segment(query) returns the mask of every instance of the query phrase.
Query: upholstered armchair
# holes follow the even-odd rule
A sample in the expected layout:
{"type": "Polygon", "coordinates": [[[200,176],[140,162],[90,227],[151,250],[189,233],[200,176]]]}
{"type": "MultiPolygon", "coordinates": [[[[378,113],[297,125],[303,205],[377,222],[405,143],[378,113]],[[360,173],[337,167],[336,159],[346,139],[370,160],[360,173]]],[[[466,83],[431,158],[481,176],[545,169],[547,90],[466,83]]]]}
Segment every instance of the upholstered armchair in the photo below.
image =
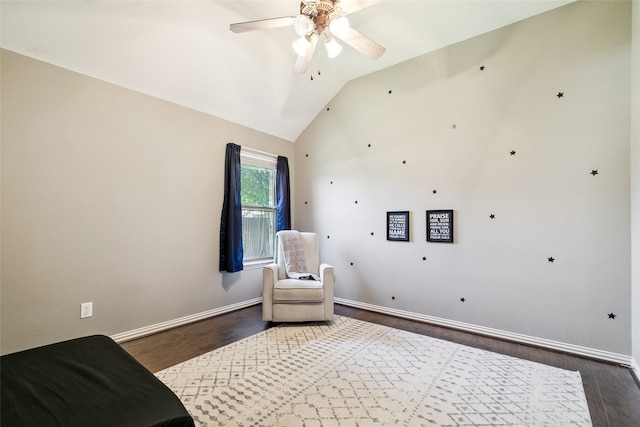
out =
{"type": "Polygon", "coordinates": [[[300,251],[303,251],[306,262],[306,272],[305,278],[293,278],[288,276],[287,269],[291,273],[290,264],[285,265],[285,252],[287,248],[283,250],[282,233],[287,233],[282,231],[276,234],[276,254],[273,262],[263,268],[263,321],[283,322],[332,321],[334,316],[334,266],[320,263],[319,252],[319,239],[317,233],[299,232],[300,251]],[[309,275],[315,276],[316,280],[307,277],[309,275]]]}

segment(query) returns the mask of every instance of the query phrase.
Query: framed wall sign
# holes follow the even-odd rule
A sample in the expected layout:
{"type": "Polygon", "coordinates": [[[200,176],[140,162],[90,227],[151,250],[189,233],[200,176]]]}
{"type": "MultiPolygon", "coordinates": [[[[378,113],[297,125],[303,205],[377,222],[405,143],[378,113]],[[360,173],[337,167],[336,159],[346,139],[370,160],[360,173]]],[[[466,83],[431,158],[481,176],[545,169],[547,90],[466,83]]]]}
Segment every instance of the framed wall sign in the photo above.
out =
{"type": "Polygon", "coordinates": [[[454,229],[453,214],[453,210],[426,210],[426,218],[427,242],[434,242],[453,243],[454,229]]]}
{"type": "Polygon", "coordinates": [[[387,240],[392,241],[410,241],[409,226],[409,211],[395,211],[393,212],[387,212],[387,240]]]}

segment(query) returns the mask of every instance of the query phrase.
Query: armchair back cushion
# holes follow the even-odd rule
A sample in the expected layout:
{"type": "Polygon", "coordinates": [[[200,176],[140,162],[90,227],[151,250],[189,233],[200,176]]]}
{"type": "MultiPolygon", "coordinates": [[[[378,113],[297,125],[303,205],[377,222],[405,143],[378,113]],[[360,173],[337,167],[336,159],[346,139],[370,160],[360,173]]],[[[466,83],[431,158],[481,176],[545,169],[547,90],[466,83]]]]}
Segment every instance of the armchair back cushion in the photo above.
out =
{"type": "MultiPolygon", "coordinates": [[[[317,233],[305,232],[300,232],[301,241],[304,249],[308,273],[311,273],[315,275],[319,275],[319,241],[317,233]]],[[[276,259],[278,267],[278,280],[287,279],[287,275],[282,246],[278,238],[277,240],[276,259]]]]}

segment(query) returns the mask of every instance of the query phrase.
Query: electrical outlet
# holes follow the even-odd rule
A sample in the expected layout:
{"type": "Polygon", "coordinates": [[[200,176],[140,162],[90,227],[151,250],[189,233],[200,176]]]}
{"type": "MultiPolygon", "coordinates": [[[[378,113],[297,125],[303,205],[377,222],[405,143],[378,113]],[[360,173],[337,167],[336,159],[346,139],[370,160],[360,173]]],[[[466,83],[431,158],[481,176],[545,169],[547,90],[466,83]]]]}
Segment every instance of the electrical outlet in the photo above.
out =
{"type": "Polygon", "coordinates": [[[81,303],[81,318],[85,318],[92,317],[92,308],[93,310],[92,302],[88,302],[84,303],[81,303]]]}

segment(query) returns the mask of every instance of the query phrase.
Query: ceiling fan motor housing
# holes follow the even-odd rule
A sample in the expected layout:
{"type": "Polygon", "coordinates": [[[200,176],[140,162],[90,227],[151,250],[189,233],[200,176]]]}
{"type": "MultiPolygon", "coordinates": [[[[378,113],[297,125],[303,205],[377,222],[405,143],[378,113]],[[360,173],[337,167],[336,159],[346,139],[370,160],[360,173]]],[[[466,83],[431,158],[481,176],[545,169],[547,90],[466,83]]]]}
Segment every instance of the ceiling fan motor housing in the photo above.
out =
{"type": "Polygon", "coordinates": [[[309,17],[314,22],[314,32],[321,33],[329,26],[331,20],[339,10],[338,5],[341,0],[320,0],[315,2],[311,1],[302,1],[300,5],[300,13],[309,17]]]}

